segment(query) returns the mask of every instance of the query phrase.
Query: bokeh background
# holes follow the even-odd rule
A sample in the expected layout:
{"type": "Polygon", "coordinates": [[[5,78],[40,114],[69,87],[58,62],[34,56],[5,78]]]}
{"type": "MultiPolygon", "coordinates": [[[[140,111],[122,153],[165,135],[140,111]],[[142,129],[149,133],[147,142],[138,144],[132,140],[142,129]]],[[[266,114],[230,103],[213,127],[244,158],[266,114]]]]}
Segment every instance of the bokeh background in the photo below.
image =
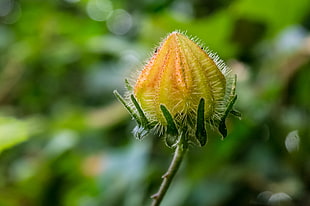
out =
{"type": "Polygon", "coordinates": [[[209,133],[209,143],[202,148],[192,147],[163,202],[163,206],[291,205],[304,206],[310,205],[310,7],[309,0],[192,0],[44,0],[0,0],[0,206],[132,206],[149,205],[149,196],[156,192],[161,181],[160,177],[166,171],[174,151],[166,147],[163,140],[153,135],[140,141],[133,139],[131,131],[135,124],[124,109],[111,93],[115,88],[124,93],[124,77],[135,75],[151,55],[160,41],[170,32],[177,30],[186,31],[189,36],[197,37],[208,47],[219,54],[238,76],[236,109],[243,113],[242,121],[232,117],[227,120],[229,135],[223,142],[217,132],[209,133]]]}

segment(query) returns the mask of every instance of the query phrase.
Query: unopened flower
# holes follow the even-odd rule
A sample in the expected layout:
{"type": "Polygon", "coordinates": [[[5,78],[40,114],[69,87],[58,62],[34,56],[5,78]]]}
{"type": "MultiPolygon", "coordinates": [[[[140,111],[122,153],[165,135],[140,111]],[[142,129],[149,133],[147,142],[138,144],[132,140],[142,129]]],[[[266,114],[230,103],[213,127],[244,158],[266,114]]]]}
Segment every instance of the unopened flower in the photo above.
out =
{"type": "Polygon", "coordinates": [[[193,41],[183,34],[178,32],[171,32],[164,40],[139,75],[133,86],[128,86],[128,91],[123,99],[115,90],[116,95],[139,125],[134,130],[135,137],[142,138],[151,130],[161,135],[165,136],[167,144],[172,147],[178,141],[178,137],[182,134],[186,134],[188,141],[195,142],[202,146],[207,142],[207,129],[209,124],[213,128],[218,128],[224,138],[227,134],[225,120],[229,113],[240,115],[232,109],[237,97],[235,91],[236,76],[231,74],[230,70],[216,54],[206,51],[193,41]]]}

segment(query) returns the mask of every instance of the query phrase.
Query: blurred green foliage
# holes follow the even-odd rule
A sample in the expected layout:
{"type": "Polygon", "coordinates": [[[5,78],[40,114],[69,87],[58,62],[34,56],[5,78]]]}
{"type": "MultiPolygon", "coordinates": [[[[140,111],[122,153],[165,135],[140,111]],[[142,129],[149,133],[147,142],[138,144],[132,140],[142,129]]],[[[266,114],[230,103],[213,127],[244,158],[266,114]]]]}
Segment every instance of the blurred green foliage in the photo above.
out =
{"type": "Polygon", "coordinates": [[[191,148],[183,165],[162,204],[168,206],[204,205],[211,206],[238,205],[310,205],[310,60],[310,5],[308,0],[264,0],[260,1],[248,0],[196,0],[192,1],[178,0],[150,0],[146,1],[108,0],[1,0],[0,5],[0,206],[30,205],[61,206],[128,206],[147,205],[150,201],[149,196],[156,191],[161,181],[160,177],[168,166],[172,153],[158,137],[148,137],[142,141],[134,140],[130,131],[135,124],[111,93],[115,89],[121,90],[124,86],[123,79],[127,76],[134,76],[162,38],[168,33],[175,30],[186,31],[188,35],[199,38],[207,46],[218,53],[238,75],[238,100],[236,106],[243,114],[242,121],[230,117],[228,122],[229,136],[222,142],[216,133],[209,134],[209,143],[203,148],[191,148]]]}

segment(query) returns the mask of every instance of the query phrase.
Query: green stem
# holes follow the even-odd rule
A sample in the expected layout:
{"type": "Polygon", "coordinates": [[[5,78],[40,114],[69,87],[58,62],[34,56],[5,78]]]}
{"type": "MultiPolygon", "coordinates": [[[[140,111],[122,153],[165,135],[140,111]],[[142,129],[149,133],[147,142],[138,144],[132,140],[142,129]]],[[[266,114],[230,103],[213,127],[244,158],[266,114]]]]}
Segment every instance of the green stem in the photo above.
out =
{"type": "Polygon", "coordinates": [[[184,145],[181,137],[181,141],[178,144],[174,154],[174,156],[166,173],[162,176],[163,180],[159,189],[157,193],[151,196],[151,197],[153,200],[151,206],[159,206],[169,187],[175,175],[179,168],[185,154],[187,150],[187,143],[184,143],[184,145]]]}

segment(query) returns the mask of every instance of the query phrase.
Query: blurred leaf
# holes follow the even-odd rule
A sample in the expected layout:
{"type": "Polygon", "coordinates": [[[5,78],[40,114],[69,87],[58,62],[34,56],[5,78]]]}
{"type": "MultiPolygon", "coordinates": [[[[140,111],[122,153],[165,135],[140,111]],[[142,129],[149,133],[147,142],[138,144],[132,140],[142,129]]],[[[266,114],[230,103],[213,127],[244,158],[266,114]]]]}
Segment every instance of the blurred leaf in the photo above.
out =
{"type": "Polygon", "coordinates": [[[29,122],[20,120],[8,117],[0,117],[0,152],[1,152],[5,149],[7,149],[28,139],[30,134],[29,122]]]}
{"type": "Polygon", "coordinates": [[[308,0],[300,0],[296,1],[286,0],[262,0],[258,3],[252,0],[239,0],[231,7],[231,11],[235,13],[238,17],[243,17],[254,20],[262,21],[269,25],[269,34],[274,35],[282,29],[289,25],[301,20],[304,16],[305,12],[310,9],[310,5],[308,0]]]}

